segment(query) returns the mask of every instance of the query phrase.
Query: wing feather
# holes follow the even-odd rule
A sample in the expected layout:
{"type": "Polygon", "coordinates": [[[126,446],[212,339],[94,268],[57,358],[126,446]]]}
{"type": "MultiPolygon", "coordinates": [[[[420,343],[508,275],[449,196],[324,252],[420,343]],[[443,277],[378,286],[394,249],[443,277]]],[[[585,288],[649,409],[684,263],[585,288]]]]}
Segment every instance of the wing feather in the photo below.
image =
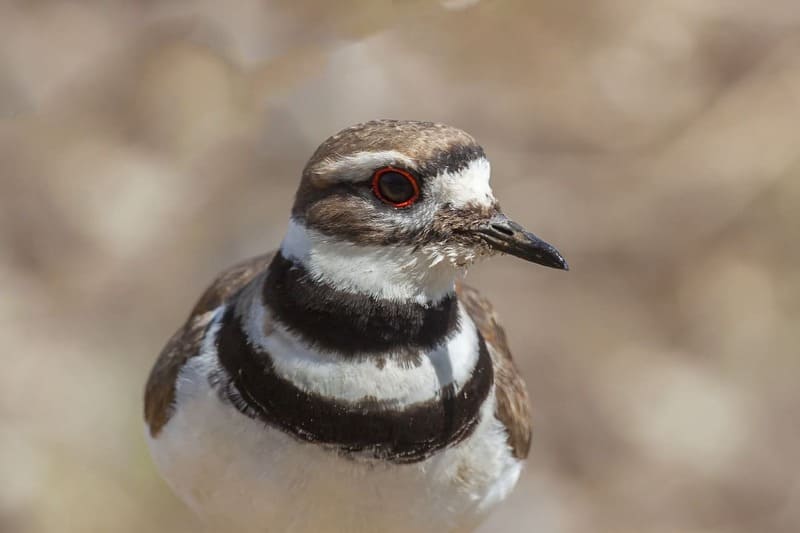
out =
{"type": "Polygon", "coordinates": [[[174,407],[176,378],[181,369],[191,357],[197,355],[213,311],[233,296],[243,287],[266,269],[274,256],[274,251],[239,263],[222,272],[207,289],[198,301],[187,320],[171,338],[161,352],[152,369],[145,388],[145,416],[151,435],[155,437],[169,420],[174,407]]]}
{"type": "Polygon", "coordinates": [[[513,361],[504,330],[499,324],[497,315],[489,301],[475,289],[460,282],[457,287],[457,295],[484,338],[489,350],[494,368],[496,402],[497,400],[496,416],[507,429],[509,445],[514,456],[520,459],[526,458],[529,452],[531,439],[531,420],[527,388],[513,361]]]}

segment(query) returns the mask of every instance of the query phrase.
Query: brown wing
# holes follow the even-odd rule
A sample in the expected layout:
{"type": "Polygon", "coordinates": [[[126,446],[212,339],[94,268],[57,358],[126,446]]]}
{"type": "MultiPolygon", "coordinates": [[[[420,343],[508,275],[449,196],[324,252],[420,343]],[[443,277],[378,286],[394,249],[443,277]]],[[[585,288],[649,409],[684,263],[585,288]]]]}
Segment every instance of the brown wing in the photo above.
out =
{"type": "Polygon", "coordinates": [[[522,460],[528,456],[531,438],[531,421],[527,388],[513,362],[504,331],[498,322],[497,315],[488,300],[481,296],[477,290],[460,282],[457,287],[457,295],[484,338],[490,353],[494,369],[496,402],[497,400],[496,416],[506,427],[508,434],[508,442],[514,456],[522,460]]]}
{"type": "Polygon", "coordinates": [[[219,306],[260,273],[266,269],[274,255],[274,251],[242,262],[228,269],[218,276],[196,304],[185,324],[175,333],[161,352],[152,369],[145,388],[145,417],[152,436],[156,437],[171,416],[175,395],[175,384],[178,373],[188,359],[197,354],[211,316],[208,312],[219,306]]]}

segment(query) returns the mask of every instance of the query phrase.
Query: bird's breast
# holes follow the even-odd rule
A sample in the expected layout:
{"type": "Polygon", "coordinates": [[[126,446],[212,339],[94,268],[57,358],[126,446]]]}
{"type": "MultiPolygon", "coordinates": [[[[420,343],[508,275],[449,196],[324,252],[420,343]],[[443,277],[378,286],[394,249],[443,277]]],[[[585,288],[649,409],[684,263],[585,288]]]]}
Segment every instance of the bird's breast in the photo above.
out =
{"type": "Polygon", "coordinates": [[[178,377],[175,412],[158,436],[148,441],[159,470],[176,493],[200,515],[252,531],[438,531],[447,531],[471,526],[510,491],[519,475],[521,464],[511,456],[505,440],[505,433],[494,415],[494,397],[492,392],[481,405],[479,421],[469,437],[422,460],[406,464],[380,460],[344,456],[334,447],[302,441],[280,429],[245,415],[223,399],[213,382],[221,369],[215,343],[206,342],[202,353],[188,361],[178,377]]]}

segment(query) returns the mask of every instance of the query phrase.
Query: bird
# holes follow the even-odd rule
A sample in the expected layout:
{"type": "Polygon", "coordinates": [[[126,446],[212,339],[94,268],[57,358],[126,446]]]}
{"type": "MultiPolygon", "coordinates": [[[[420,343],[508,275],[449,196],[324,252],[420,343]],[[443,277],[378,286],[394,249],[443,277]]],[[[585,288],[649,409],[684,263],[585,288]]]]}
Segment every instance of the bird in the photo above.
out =
{"type": "Polygon", "coordinates": [[[513,361],[505,333],[490,302],[463,280],[468,267],[485,258],[506,254],[555,269],[569,270],[561,252],[503,214],[490,186],[490,163],[481,145],[463,130],[434,122],[383,119],[361,123],[342,130],[322,142],[304,167],[282,242],[276,251],[245,260],[219,274],[156,359],[145,387],[146,438],[155,465],[174,493],[202,518],[229,531],[280,532],[464,532],[476,529],[516,485],[531,444],[531,418],[527,388],[513,361]]]}

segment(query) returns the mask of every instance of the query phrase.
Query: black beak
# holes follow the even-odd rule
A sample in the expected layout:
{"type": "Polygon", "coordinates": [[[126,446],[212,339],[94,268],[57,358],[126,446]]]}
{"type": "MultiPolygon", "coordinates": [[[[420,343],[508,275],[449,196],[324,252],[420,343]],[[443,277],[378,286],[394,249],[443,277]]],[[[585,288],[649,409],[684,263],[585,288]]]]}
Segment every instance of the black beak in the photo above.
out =
{"type": "Polygon", "coordinates": [[[491,248],[541,265],[564,270],[569,270],[567,262],[555,247],[537,237],[512,220],[508,219],[504,214],[498,213],[485,223],[474,230],[480,238],[484,240],[491,248]]]}

